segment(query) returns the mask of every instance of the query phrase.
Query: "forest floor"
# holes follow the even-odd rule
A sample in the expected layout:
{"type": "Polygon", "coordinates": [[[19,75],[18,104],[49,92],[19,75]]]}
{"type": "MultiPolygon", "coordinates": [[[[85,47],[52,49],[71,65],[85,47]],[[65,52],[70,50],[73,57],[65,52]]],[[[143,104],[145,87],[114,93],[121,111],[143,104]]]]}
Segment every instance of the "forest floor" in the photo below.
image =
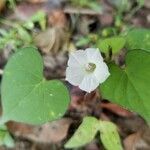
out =
{"type": "MultiPolygon", "coordinates": [[[[36,45],[43,57],[45,67],[44,72],[46,79],[61,78],[63,81],[70,90],[71,100],[68,110],[62,119],[39,126],[34,126],[13,122],[8,122],[7,125],[10,132],[15,141],[15,148],[0,147],[0,150],[63,150],[64,143],[71,137],[81,123],[83,117],[90,115],[106,120],[114,122],[118,127],[120,136],[125,150],[150,150],[150,129],[142,118],[137,114],[124,109],[117,105],[102,99],[101,95],[97,91],[87,94],[76,87],[74,87],[64,80],[67,60],[68,60],[68,52],[72,51],[76,49],[85,48],[91,46],[95,41],[98,32],[104,31],[106,28],[113,27],[116,21],[115,17],[118,8],[109,0],[101,0],[100,6],[102,10],[97,11],[93,9],[75,6],[64,0],[25,0],[16,2],[16,6],[14,6],[8,2],[4,4],[2,0],[0,3],[0,13],[2,22],[0,22],[0,29],[7,30],[11,30],[13,25],[11,24],[12,20],[17,20],[18,22],[25,21],[35,13],[40,10],[44,11],[47,15],[46,26],[42,25],[41,20],[36,21],[34,30],[28,32],[32,35],[34,45],[36,45]],[[91,38],[88,42],[88,38],[80,38],[82,37],[87,37],[91,38]]],[[[132,26],[148,28],[150,27],[150,1],[146,0],[144,6],[131,16],[131,12],[137,3],[132,3],[132,7],[123,13],[123,24],[128,24],[132,26]]],[[[16,43],[10,44],[9,42],[0,53],[0,69],[3,69],[13,51],[15,47],[19,48],[28,45],[28,39],[22,40],[20,45],[16,43]]],[[[103,150],[104,148],[96,137],[90,144],[78,149],[89,150],[103,150]]]]}

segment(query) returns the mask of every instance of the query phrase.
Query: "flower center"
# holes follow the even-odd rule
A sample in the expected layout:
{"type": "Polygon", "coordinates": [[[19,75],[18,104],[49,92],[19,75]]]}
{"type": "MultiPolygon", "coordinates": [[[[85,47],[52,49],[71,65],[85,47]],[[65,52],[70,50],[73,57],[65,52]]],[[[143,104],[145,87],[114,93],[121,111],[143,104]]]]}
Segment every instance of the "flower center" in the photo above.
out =
{"type": "Polygon", "coordinates": [[[86,64],[85,68],[86,72],[90,72],[88,73],[94,72],[95,68],[96,70],[96,65],[93,63],[89,63],[87,64],[86,64]]]}

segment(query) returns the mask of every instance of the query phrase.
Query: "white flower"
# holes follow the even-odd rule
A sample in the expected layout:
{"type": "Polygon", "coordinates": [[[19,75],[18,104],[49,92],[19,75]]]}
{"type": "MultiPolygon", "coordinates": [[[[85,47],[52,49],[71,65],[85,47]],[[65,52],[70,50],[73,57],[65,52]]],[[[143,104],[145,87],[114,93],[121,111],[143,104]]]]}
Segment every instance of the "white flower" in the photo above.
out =
{"type": "Polygon", "coordinates": [[[68,62],[68,66],[66,70],[66,80],[75,86],[79,86],[79,88],[89,93],[97,88],[99,84],[103,82],[107,79],[110,74],[108,70],[108,68],[106,64],[103,60],[103,58],[100,53],[99,49],[92,48],[88,48],[84,51],[85,50],[79,50],[74,52],[70,54],[68,62]]]}

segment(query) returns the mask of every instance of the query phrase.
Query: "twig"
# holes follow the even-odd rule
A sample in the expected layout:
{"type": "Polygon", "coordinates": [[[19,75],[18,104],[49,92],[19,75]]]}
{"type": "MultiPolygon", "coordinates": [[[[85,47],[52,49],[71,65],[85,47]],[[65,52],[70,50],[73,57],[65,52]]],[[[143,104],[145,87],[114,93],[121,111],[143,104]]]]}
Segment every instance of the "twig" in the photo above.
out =
{"type": "Polygon", "coordinates": [[[0,76],[3,75],[3,71],[4,70],[0,69],[0,76]]]}
{"type": "Polygon", "coordinates": [[[103,13],[100,11],[96,11],[89,9],[84,9],[69,7],[65,7],[64,10],[65,13],[73,14],[77,14],[90,15],[100,15],[103,13]]]}
{"type": "Polygon", "coordinates": [[[65,76],[57,76],[53,77],[50,77],[51,80],[54,79],[52,80],[56,79],[65,80],[65,76]]]}

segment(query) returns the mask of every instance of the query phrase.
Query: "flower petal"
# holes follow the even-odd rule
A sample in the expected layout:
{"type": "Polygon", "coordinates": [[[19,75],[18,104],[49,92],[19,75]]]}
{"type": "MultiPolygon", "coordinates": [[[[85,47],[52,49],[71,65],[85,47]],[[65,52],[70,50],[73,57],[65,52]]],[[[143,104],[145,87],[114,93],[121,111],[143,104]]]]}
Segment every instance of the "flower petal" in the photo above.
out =
{"type": "Polygon", "coordinates": [[[90,93],[90,92],[94,90],[98,87],[99,83],[94,75],[95,74],[88,74],[90,75],[86,75],[79,86],[80,89],[90,93]]]}
{"type": "Polygon", "coordinates": [[[84,50],[78,50],[70,54],[68,62],[68,66],[74,67],[72,66],[77,67],[82,66],[86,64],[87,62],[87,58],[86,54],[84,50]]]}
{"type": "Polygon", "coordinates": [[[100,52],[98,48],[97,49],[93,48],[88,48],[85,50],[87,58],[89,62],[96,63],[98,61],[103,61],[103,57],[102,57],[100,52]]]}
{"type": "Polygon", "coordinates": [[[83,68],[79,67],[67,67],[66,72],[66,80],[72,84],[72,85],[77,86],[81,83],[84,77],[84,72],[83,68]]]}
{"type": "Polygon", "coordinates": [[[110,74],[107,66],[106,63],[102,62],[101,64],[100,62],[96,64],[96,68],[94,72],[94,74],[96,78],[99,83],[103,83],[109,76],[110,74]]]}

